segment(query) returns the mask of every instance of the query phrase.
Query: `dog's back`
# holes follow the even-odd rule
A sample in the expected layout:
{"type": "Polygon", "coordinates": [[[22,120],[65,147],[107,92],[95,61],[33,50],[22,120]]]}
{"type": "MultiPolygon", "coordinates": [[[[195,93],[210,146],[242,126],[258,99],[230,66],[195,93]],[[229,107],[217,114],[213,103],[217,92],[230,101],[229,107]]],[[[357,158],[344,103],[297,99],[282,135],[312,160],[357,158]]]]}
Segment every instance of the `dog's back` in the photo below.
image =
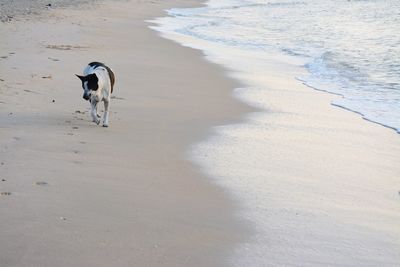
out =
{"type": "Polygon", "coordinates": [[[106,69],[110,80],[111,88],[111,94],[113,91],[113,89],[115,81],[115,76],[113,71],[107,66],[103,63],[99,62],[92,62],[88,64],[84,71],[84,75],[87,75],[93,73],[96,68],[101,67],[105,68],[106,69]]]}

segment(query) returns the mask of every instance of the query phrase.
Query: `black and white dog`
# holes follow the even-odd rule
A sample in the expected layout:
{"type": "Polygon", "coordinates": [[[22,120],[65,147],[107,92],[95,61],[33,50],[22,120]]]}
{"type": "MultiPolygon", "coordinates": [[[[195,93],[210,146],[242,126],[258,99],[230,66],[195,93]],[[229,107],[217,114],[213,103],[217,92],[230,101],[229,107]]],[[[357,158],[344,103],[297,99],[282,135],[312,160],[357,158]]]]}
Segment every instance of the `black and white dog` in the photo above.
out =
{"type": "Polygon", "coordinates": [[[76,75],[82,82],[82,87],[84,91],[83,96],[84,99],[89,101],[91,105],[91,115],[93,120],[96,124],[100,124],[100,117],[97,113],[97,106],[99,102],[104,101],[104,108],[105,108],[103,120],[103,127],[108,127],[109,123],[109,107],[115,81],[115,76],[113,72],[109,67],[102,63],[98,62],[91,62],[86,67],[83,72],[84,76],[76,75]]]}

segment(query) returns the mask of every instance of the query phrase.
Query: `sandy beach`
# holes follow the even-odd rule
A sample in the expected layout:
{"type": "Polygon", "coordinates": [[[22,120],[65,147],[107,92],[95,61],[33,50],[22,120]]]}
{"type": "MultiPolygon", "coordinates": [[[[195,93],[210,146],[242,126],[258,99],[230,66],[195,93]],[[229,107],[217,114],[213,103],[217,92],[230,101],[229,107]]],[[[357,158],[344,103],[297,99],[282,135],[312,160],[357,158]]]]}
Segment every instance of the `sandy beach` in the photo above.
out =
{"type": "Polygon", "coordinates": [[[224,77],[222,69],[205,61],[199,52],[160,38],[144,21],[164,14],[163,10],[169,7],[196,5],[198,1],[117,1],[71,8],[46,10],[38,15],[16,19],[9,23],[1,23],[0,94],[0,192],[0,212],[2,220],[0,235],[0,266],[221,266],[232,247],[243,238],[244,228],[234,218],[234,202],[228,193],[212,184],[184,158],[188,145],[205,137],[211,126],[228,122],[247,109],[229,97],[234,83],[224,77]],[[85,65],[94,60],[105,62],[113,68],[117,77],[114,96],[111,103],[110,127],[106,129],[91,123],[88,113],[89,105],[82,98],[81,84],[74,74],[80,74],[85,65]]]}
{"type": "Polygon", "coordinates": [[[160,37],[158,33],[150,29],[148,20],[165,15],[164,10],[173,7],[190,7],[202,5],[200,1],[170,0],[132,0],[128,1],[84,1],[71,5],[58,5],[26,13],[15,10],[10,21],[2,13],[0,54],[0,266],[251,266],[264,266],[265,258],[271,259],[272,266],[360,266],[360,258],[374,266],[395,266],[400,237],[399,229],[396,224],[399,220],[399,170],[400,138],[394,131],[361,119],[358,115],[328,104],[337,96],[313,90],[293,78],[303,73],[303,69],[273,54],[264,60],[269,64],[261,75],[247,76],[243,73],[229,73],[222,67],[207,60],[202,52],[160,37]],[[260,143],[269,161],[260,163],[269,169],[261,174],[268,176],[268,190],[263,197],[252,203],[252,187],[243,179],[239,188],[204,174],[217,173],[222,169],[248,179],[251,172],[238,167],[254,150],[233,150],[235,143],[227,143],[230,150],[225,156],[233,161],[209,157],[206,144],[190,159],[192,147],[219,135],[217,126],[238,124],[249,118],[254,121],[263,114],[268,118],[268,136],[246,136],[246,130],[233,137],[233,141],[260,143]],[[110,128],[104,128],[91,122],[88,103],[82,99],[81,82],[75,77],[90,61],[101,61],[112,67],[116,75],[116,83],[110,109],[110,128]],[[234,98],[234,89],[243,86],[238,80],[256,84],[258,79],[268,83],[268,109],[251,107],[234,98]],[[260,232],[268,253],[252,248],[258,221],[269,226],[267,234],[260,232]],[[256,217],[255,223],[247,220],[257,208],[269,211],[268,218],[256,217]],[[247,254],[241,261],[231,255],[247,244],[247,254]],[[242,188],[251,199],[244,204],[240,195],[242,188]]]}

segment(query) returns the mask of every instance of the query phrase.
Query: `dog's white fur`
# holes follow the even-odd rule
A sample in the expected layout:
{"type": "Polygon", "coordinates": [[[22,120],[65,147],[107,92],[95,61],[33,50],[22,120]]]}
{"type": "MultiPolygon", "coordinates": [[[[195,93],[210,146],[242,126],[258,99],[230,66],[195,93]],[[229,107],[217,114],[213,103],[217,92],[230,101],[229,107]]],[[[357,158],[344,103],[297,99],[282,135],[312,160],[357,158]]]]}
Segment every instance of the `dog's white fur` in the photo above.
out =
{"type": "Polygon", "coordinates": [[[100,122],[100,117],[97,112],[97,107],[99,102],[104,101],[104,110],[105,108],[103,119],[103,126],[108,128],[109,122],[109,108],[111,97],[111,80],[107,69],[101,66],[93,66],[87,65],[83,72],[84,76],[91,74],[96,74],[98,81],[98,90],[94,91],[89,90],[87,86],[87,82],[84,82],[84,87],[85,93],[90,93],[91,115],[94,123],[99,124],[100,122]]]}

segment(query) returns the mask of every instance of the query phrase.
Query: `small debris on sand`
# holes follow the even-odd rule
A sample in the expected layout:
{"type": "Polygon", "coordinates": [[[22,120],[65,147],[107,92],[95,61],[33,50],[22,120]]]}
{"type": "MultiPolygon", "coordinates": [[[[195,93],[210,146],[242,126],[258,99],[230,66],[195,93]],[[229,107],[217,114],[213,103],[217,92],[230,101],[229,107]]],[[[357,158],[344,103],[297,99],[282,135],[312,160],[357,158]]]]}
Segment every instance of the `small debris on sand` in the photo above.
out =
{"type": "Polygon", "coordinates": [[[7,196],[11,195],[11,192],[1,192],[0,195],[3,196],[7,196]]]}
{"type": "Polygon", "coordinates": [[[36,185],[43,186],[48,185],[48,183],[43,181],[39,181],[35,183],[36,185]]]}
{"type": "Polygon", "coordinates": [[[43,79],[52,79],[52,76],[50,75],[46,75],[48,76],[42,76],[43,79]]]}
{"type": "Polygon", "coordinates": [[[79,127],[75,126],[73,127],[71,128],[73,129],[79,129],[79,127]]]}

